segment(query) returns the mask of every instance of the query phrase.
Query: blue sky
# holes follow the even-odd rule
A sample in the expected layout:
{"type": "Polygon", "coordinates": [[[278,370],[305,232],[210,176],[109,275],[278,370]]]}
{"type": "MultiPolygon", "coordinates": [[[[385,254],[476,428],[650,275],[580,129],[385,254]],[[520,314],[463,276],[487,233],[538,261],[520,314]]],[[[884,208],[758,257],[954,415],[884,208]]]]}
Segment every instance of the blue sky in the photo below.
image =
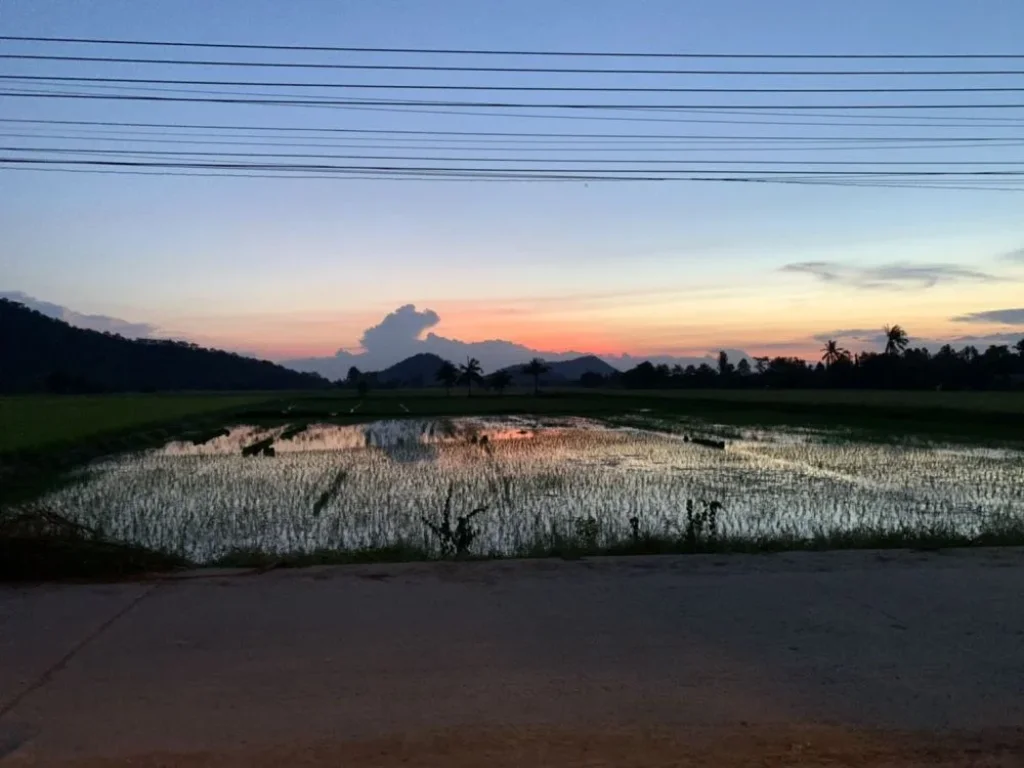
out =
{"type": "MultiPolygon", "coordinates": [[[[504,338],[542,348],[644,354],[696,352],[718,347],[815,349],[817,333],[900,322],[926,338],[1012,332],[1002,323],[965,325],[950,318],[1019,306],[1024,265],[1006,255],[1024,246],[1023,194],[1010,192],[695,183],[563,184],[247,179],[71,174],[0,170],[0,290],[16,290],[78,310],[156,324],[166,333],[282,358],[356,347],[363,330],[397,307],[411,303],[438,312],[437,334],[468,340],[504,338]],[[893,265],[935,269],[936,281],[909,279],[893,265]],[[832,271],[785,268],[806,263],[828,263],[832,271]],[[864,269],[882,270],[881,281],[857,278],[864,269]]],[[[342,46],[756,53],[1023,52],[1024,6],[1019,0],[862,2],[611,2],[359,2],[238,0],[93,3],[7,0],[0,11],[2,34],[342,46]]],[[[855,127],[751,124],[749,115],[678,113],[654,122],[213,105],[65,101],[0,97],[0,116],[11,118],[478,131],[614,132],[705,135],[972,136],[983,129],[902,127],[849,118],[855,127]]],[[[9,61],[0,61],[0,74],[113,74],[126,77],[485,84],[523,82],[511,75],[304,72],[9,61]]],[[[885,160],[1024,160],[1021,146],[889,151],[885,160]]],[[[328,54],[121,49],[115,54],[337,62],[328,54]]],[[[1015,94],[898,94],[893,102],[1024,101],[1015,94]]],[[[852,103],[858,96],[799,95],[745,95],[744,104],[852,103]]],[[[102,54],[112,49],[6,42],[1,52],[102,54]]],[[[985,135],[1024,139],[1024,110],[930,114],[1017,116],[1022,122],[983,128],[985,135]]],[[[706,77],[673,83],[728,87],[767,86],[765,78],[706,77]]],[[[972,85],[977,79],[900,77],[899,86],[972,85]]],[[[36,135],[3,137],[5,146],[60,145],[33,126],[36,135]]],[[[664,85],[667,79],[606,75],[601,85],[664,85]]],[[[836,79],[772,77],[774,87],[835,85],[836,79]]],[[[687,103],[737,103],[739,95],[686,96],[687,103]]],[[[588,82],[563,75],[534,77],[528,83],[550,85],[588,82]]],[[[753,67],[845,66],[841,63],[754,62],[753,67]]],[[[953,62],[958,67],[996,68],[1006,62],[953,62]]],[[[937,63],[889,63],[867,66],[927,68],[937,63]]],[[[493,57],[488,64],[521,66],[514,57],[493,57]]],[[[724,69],[735,63],[701,60],[693,65],[724,69]]],[[[674,98],[612,95],[605,100],[674,98]]],[[[1002,85],[1020,85],[1019,76],[996,79],[1002,85]]],[[[841,86],[878,84],[849,77],[841,86]]],[[[864,158],[854,150],[828,159],[864,158]]],[[[656,60],[631,65],[685,66],[656,60]]],[[[585,66],[625,64],[587,59],[585,66]]],[[[517,94],[516,99],[568,98],[517,94]]],[[[766,157],[739,153],[740,161],[766,157]]]]}

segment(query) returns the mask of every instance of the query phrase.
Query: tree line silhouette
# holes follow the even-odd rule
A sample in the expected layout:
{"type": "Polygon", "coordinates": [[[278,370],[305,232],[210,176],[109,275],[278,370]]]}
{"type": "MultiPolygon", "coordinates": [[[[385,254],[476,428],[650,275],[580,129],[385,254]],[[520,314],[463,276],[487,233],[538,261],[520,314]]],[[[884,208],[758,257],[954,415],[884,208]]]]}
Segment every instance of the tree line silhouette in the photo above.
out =
{"type": "MultiPolygon", "coordinates": [[[[716,366],[709,363],[684,366],[644,362],[627,371],[610,375],[584,373],[576,383],[584,387],[620,387],[629,389],[718,388],[801,388],[896,389],[1024,389],[1024,337],[1014,345],[991,345],[982,352],[972,345],[957,349],[947,344],[934,353],[923,347],[911,348],[909,335],[899,324],[883,327],[884,351],[852,353],[835,340],[826,340],[820,351],[820,359],[812,362],[792,356],[742,358],[733,364],[725,350],[719,353],[716,366]]],[[[464,385],[470,397],[474,383],[502,394],[514,379],[506,368],[484,377],[478,360],[471,358],[463,366],[443,361],[435,378],[450,393],[455,386],[464,385]]],[[[534,395],[540,392],[540,377],[550,369],[542,359],[535,358],[518,371],[534,378],[534,395]]]]}
{"type": "MultiPolygon", "coordinates": [[[[502,395],[514,380],[512,373],[507,369],[500,369],[485,376],[480,362],[477,358],[469,357],[465,363],[457,366],[448,361],[443,361],[436,374],[436,380],[445,387],[449,396],[453,387],[463,384],[467,387],[467,396],[472,396],[472,387],[474,383],[502,395]]],[[[549,370],[549,366],[541,359],[535,358],[521,368],[521,373],[534,377],[534,393],[539,395],[539,377],[549,370]]]]}
{"type": "MultiPolygon", "coordinates": [[[[820,351],[820,360],[809,361],[793,356],[742,358],[734,363],[725,351],[720,352],[716,363],[682,366],[644,362],[624,372],[607,375],[587,372],[574,382],[559,382],[589,388],[614,387],[630,389],[802,388],[891,389],[1024,389],[1024,337],[1014,345],[992,345],[982,352],[970,345],[958,350],[947,344],[934,353],[923,347],[911,348],[908,334],[899,324],[882,328],[885,340],[883,351],[852,353],[835,340],[826,340],[820,351]]],[[[532,377],[534,394],[539,394],[541,378],[551,367],[541,359],[535,358],[525,365],[505,368],[485,376],[478,359],[469,357],[462,365],[443,360],[436,371],[435,382],[451,394],[456,387],[465,386],[467,397],[480,387],[501,394],[514,382],[513,372],[532,377]]],[[[373,374],[365,374],[353,367],[343,385],[358,387],[362,395],[377,384],[373,374]]]]}
{"type": "Polygon", "coordinates": [[[906,332],[899,324],[883,328],[885,342],[883,351],[853,354],[834,340],[827,340],[821,350],[820,361],[810,362],[792,356],[754,357],[753,364],[744,358],[733,364],[725,351],[720,352],[716,367],[709,364],[682,366],[654,365],[648,361],[609,379],[583,376],[581,384],[599,386],[617,383],[627,388],[648,389],[673,388],[852,388],[879,389],[1024,389],[1024,337],[1014,345],[992,345],[982,352],[970,345],[958,350],[947,344],[934,353],[923,347],[912,348],[906,332]]]}
{"type": "MultiPolygon", "coordinates": [[[[179,341],[124,338],[115,334],[80,329],[9,300],[0,300],[0,392],[36,392],[73,393],[175,390],[255,390],[327,388],[332,383],[317,374],[300,373],[273,363],[179,341]]],[[[826,340],[815,362],[789,356],[742,358],[733,364],[725,350],[719,353],[716,364],[673,366],[644,362],[625,372],[612,374],[584,373],[575,383],[584,387],[618,387],[634,389],[719,388],[1020,389],[1024,389],[1024,337],[1013,345],[991,345],[982,352],[970,345],[957,350],[946,344],[934,354],[925,348],[912,348],[906,331],[898,325],[884,327],[884,351],[852,354],[835,340],[826,340]]],[[[433,380],[450,394],[455,387],[465,387],[467,396],[483,388],[502,394],[515,382],[516,374],[532,378],[534,395],[540,392],[541,379],[551,368],[540,358],[486,375],[478,359],[470,357],[461,366],[441,360],[433,380]]],[[[357,389],[361,395],[378,386],[375,373],[363,373],[353,366],[338,385],[357,389]]]]}

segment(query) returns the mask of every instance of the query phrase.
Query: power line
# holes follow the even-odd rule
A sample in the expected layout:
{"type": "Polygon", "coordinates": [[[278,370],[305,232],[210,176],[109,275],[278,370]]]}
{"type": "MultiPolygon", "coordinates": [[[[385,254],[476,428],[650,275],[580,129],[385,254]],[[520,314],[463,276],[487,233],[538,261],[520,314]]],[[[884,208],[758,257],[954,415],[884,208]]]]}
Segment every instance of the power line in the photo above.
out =
{"type": "Polygon", "coordinates": [[[702,76],[843,76],[999,76],[1024,75],[1024,70],[962,70],[765,70],[707,69],[645,69],[475,66],[441,65],[323,63],[319,62],[269,62],[92,56],[41,55],[37,54],[0,54],[0,59],[15,60],[48,61],[216,67],[308,69],[358,71],[417,71],[530,74],[534,73],[557,74],[587,74],[702,76]]]}
{"type": "MultiPolygon", "coordinates": [[[[453,102],[418,99],[389,99],[377,97],[365,97],[349,100],[338,100],[319,95],[305,96],[265,91],[190,89],[156,86],[138,86],[103,84],[82,84],[80,88],[93,89],[86,92],[57,90],[37,86],[33,89],[9,88],[4,95],[31,97],[80,98],[87,96],[103,97],[103,92],[95,94],[94,89],[129,91],[122,98],[143,98],[135,94],[170,93],[228,96],[221,103],[258,103],[279,106],[298,106],[353,110],[407,113],[475,115],[493,117],[490,113],[449,107],[453,102]],[[435,108],[425,108],[419,105],[430,105],[435,108]]],[[[757,114],[796,117],[789,112],[772,110],[843,109],[874,109],[876,105],[801,105],[793,108],[782,105],[705,106],[641,105],[564,105],[539,103],[523,107],[593,110],[607,109],[634,110],[644,112],[744,115],[757,114]]],[[[698,119],[619,117],[592,115],[556,115],[520,113],[515,118],[574,120],[610,120],[634,122],[676,122],[799,125],[835,125],[835,123],[815,122],[698,119]]],[[[1015,127],[1024,118],[988,115],[984,117],[927,115],[917,114],[915,118],[935,122],[931,127],[947,127],[941,124],[952,120],[969,121],[980,127],[1015,127]]],[[[911,116],[875,114],[830,114],[801,111],[800,115],[826,117],[841,117],[847,120],[909,120],[911,116]]],[[[943,105],[913,105],[910,109],[938,109],[943,105]]],[[[475,105],[504,107],[515,105],[468,102],[475,105]]],[[[887,105],[882,109],[900,109],[903,105],[887,105]]],[[[904,122],[889,124],[905,128],[911,124],[904,122]]],[[[976,108],[1007,105],[977,104],[976,108]]]]}
{"type": "MultiPolygon", "coordinates": [[[[163,93],[202,94],[261,97],[277,100],[285,97],[319,99],[318,104],[340,109],[437,114],[488,115],[460,109],[427,109],[405,106],[409,104],[433,103],[420,100],[401,100],[402,107],[363,106],[362,101],[368,104],[389,103],[385,98],[362,99],[359,106],[329,104],[326,96],[302,97],[272,92],[173,88],[157,86],[136,86],[105,84],[82,84],[80,88],[110,90],[163,93]]],[[[675,107],[671,106],[645,107],[641,106],[643,111],[660,112],[689,112],[697,114],[760,115],[796,117],[784,111],[769,111],[776,109],[785,109],[785,105],[753,107],[759,111],[751,111],[745,107],[722,108],[699,106],[675,107]]],[[[952,121],[967,121],[988,127],[1012,127],[1024,118],[1001,116],[948,116],[915,114],[914,119],[931,121],[936,124],[952,121]]],[[[557,119],[608,120],[639,122],[677,122],[759,124],[777,124],[769,121],[701,120],[694,118],[684,119],[632,118],[597,116],[560,115],[557,119]]],[[[905,122],[911,118],[907,115],[814,113],[801,111],[799,116],[830,118],[842,117],[847,120],[872,121],[905,121],[889,125],[904,127],[915,125],[905,122]]],[[[12,93],[61,95],[73,93],[37,87],[33,90],[12,89],[12,93]]],[[[814,122],[799,123],[791,120],[778,125],[833,125],[836,123],[814,122]]],[[[517,113],[516,118],[535,118],[554,119],[553,115],[536,115],[517,113]]],[[[801,110],[814,108],[842,110],[842,106],[815,105],[797,108],[801,110]]]]}
{"type": "MultiPolygon", "coordinates": [[[[573,151],[594,147],[612,150],[630,148],[636,150],[651,148],[655,151],[672,151],[694,145],[734,149],[740,143],[756,142],[781,149],[788,149],[818,146],[839,149],[855,146],[874,148],[903,147],[909,142],[941,142],[927,146],[944,147],[1015,144],[1024,137],[949,137],[933,136],[883,137],[761,136],[747,135],[725,136],[703,135],[652,137],[597,139],[583,133],[580,138],[515,138],[501,139],[469,135],[458,137],[372,135],[328,135],[208,132],[120,130],[78,128],[74,133],[56,134],[43,132],[3,134],[26,138],[58,138],[79,140],[156,142],[162,139],[151,137],[168,137],[168,143],[229,143],[274,145],[281,142],[294,143],[298,138],[307,140],[300,146],[330,146],[323,143],[341,140],[353,142],[385,141],[400,145],[405,143],[430,141],[433,145],[519,145],[529,148],[539,145],[573,151]],[[236,141],[252,138],[266,140],[259,142],[236,141]]],[[[41,127],[40,131],[53,131],[59,128],[41,127]]],[[[65,130],[76,130],[66,126],[65,130]]]]}
{"type": "MultiPolygon", "coordinates": [[[[160,86],[140,86],[101,84],[82,84],[80,88],[111,90],[164,93],[202,94],[267,97],[275,100],[283,98],[310,99],[336,109],[388,112],[416,112],[424,114],[485,115],[466,111],[417,109],[407,104],[437,103],[432,101],[405,99],[397,101],[381,98],[361,98],[358,105],[339,105],[328,101],[329,96],[298,96],[270,91],[250,91],[171,88],[160,86]],[[372,106],[361,105],[364,101],[370,104],[400,102],[401,106],[372,106]]],[[[760,115],[795,117],[789,113],[773,111],[785,109],[785,105],[732,106],[728,108],[712,105],[677,106],[669,105],[648,106],[641,104],[638,109],[647,112],[742,115],[760,115]]],[[[844,118],[848,120],[894,121],[911,119],[905,115],[876,115],[854,114],[847,115],[808,113],[807,109],[842,110],[842,105],[815,104],[798,106],[800,117],[844,118]]],[[[1006,123],[1017,124],[1024,118],[987,116],[982,117],[927,115],[918,114],[915,119],[935,122],[968,121],[993,127],[1006,123]]],[[[622,120],[634,122],[682,122],[731,123],[740,121],[718,121],[689,119],[685,121],[632,118],[619,118],[569,115],[558,117],[564,120],[622,120]]],[[[34,90],[12,89],[17,93],[48,94],[61,95],[69,92],[38,87],[34,90]]],[[[527,115],[519,112],[516,118],[553,118],[549,115],[527,115]]],[[[825,123],[796,123],[789,121],[793,125],[828,125],[825,123]]],[[[743,121],[750,123],[771,124],[761,121],[743,121]]],[[[979,110],[992,104],[978,104],[979,110]]],[[[922,109],[922,105],[914,105],[914,109],[922,109]]],[[[862,109],[860,104],[851,109],[862,109]]],[[[537,104],[542,110],[544,104],[537,104]]],[[[900,109],[897,104],[892,109],[900,109]]],[[[930,105],[923,106],[930,110],[930,105]]],[[[904,123],[895,125],[908,126],[904,123]]]]}
{"type": "MultiPolygon", "coordinates": [[[[651,142],[620,144],[609,146],[566,146],[562,144],[542,146],[534,146],[542,142],[531,142],[524,146],[522,142],[490,140],[482,146],[476,146],[484,140],[433,139],[433,144],[409,144],[420,139],[392,138],[392,144],[343,143],[332,142],[324,143],[296,142],[287,137],[268,137],[274,141],[252,141],[240,140],[252,135],[233,136],[222,134],[143,134],[139,136],[123,135],[112,132],[105,136],[89,135],[22,133],[0,131],[0,137],[51,140],[157,144],[170,144],[321,148],[448,150],[455,149],[468,152],[492,151],[496,146],[519,152],[569,153],[588,152],[644,153],[695,152],[772,152],[819,151],[840,152],[870,150],[883,151],[918,149],[952,149],[990,147],[1024,147],[1024,140],[988,139],[978,142],[965,142],[926,144],[887,142],[860,142],[856,139],[821,144],[797,142],[771,142],[767,146],[715,141],[697,145],[675,143],[671,146],[651,146],[651,142]],[[146,138],[153,136],[169,136],[173,138],[146,138]]],[[[363,137],[362,141],[385,140],[389,137],[363,137]]],[[[757,141],[756,137],[748,137],[748,141],[757,141]]]]}
{"type": "MultiPolygon", "coordinates": [[[[832,117],[831,121],[779,120],[767,120],[695,117],[658,118],[652,117],[623,117],[600,115],[544,115],[517,113],[515,119],[546,119],[680,124],[685,123],[702,124],[787,127],[896,128],[923,128],[957,130],[963,128],[1018,129],[1024,126],[1024,117],[990,117],[918,115],[913,116],[852,114],[846,115],[818,115],[802,112],[800,116],[815,117],[832,117]],[[925,122],[907,122],[916,119],[925,122]],[[854,120],[875,122],[849,122],[854,120]]],[[[493,117],[490,113],[456,110],[374,107],[349,107],[357,110],[436,114],[475,115],[493,117]]],[[[53,121],[54,124],[105,124],[131,126],[174,127],[189,124],[173,124],[88,121],[53,121]]],[[[277,130],[331,132],[345,131],[349,129],[298,127],[266,127],[246,125],[237,128],[241,130],[277,130]]],[[[714,111],[693,109],[684,111],[697,115],[714,115],[714,111]]],[[[759,112],[758,115],[797,117],[783,112],[759,112]]],[[[195,128],[232,129],[223,125],[191,125],[195,128]]],[[[745,115],[741,110],[719,111],[723,115],[745,115]]],[[[491,132],[491,135],[505,135],[504,132],[491,132]]],[[[0,122],[12,120],[7,118],[0,118],[0,122]]],[[[454,135],[461,132],[447,132],[454,135]]]]}
{"type": "MultiPolygon", "coordinates": [[[[560,178],[522,178],[510,179],[499,176],[445,177],[434,175],[364,175],[323,174],[315,175],[274,173],[155,170],[134,170],[91,168],[61,168],[55,167],[0,165],[0,170],[32,172],[46,172],[84,174],[151,176],[192,176],[207,177],[288,180],[304,180],[417,181],[471,183],[496,183],[512,180],[522,183],[577,183],[582,180],[570,177],[560,178]]],[[[718,181],[762,183],[760,184],[791,184],[842,187],[912,189],[1024,192],[1024,187],[995,186],[992,182],[962,182],[958,184],[942,183],[938,180],[925,182],[905,181],[876,182],[860,180],[738,179],[722,179],[718,181]]],[[[637,180],[620,178],[585,179],[600,182],[629,182],[637,180]]],[[[702,181],[717,181],[714,179],[702,179],[702,181]]]]}
{"type": "Polygon", "coordinates": [[[433,84],[359,83],[327,83],[141,78],[84,76],[12,75],[0,75],[0,80],[57,83],[116,83],[120,84],[204,86],[347,89],[352,90],[416,90],[496,92],[674,93],[789,94],[972,93],[1024,93],[1024,87],[1012,86],[876,87],[848,88],[757,88],[689,87],[603,86],[556,86],[433,84]]]}
{"type": "Polygon", "coordinates": [[[691,53],[583,51],[560,51],[378,47],[223,43],[40,36],[0,36],[0,41],[59,43],[215,49],[297,51],[360,53],[447,55],[479,55],[616,58],[703,59],[830,60],[846,59],[855,60],[1005,60],[1024,59],[1024,54],[994,53],[894,53],[834,53],[821,54],[799,53],[691,53]]]}
{"type": "MultiPolygon", "coordinates": [[[[0,118],[0,123],[75,126],[99,126],[103,127],[219,131],[231,131],[317,133],[356,135],[489,137],[563,139],[567,141],[620,139],[668,141],[704,139],[712,140],[809,141],[923,141],[937,139],[933,136],[919,137],[831,137],[792,135],[781,136],[700,134],[596,133],[485,131],[402,129],[363,129],[328,127],[292,126],[262,126],[231,124],[139,122],[121,121],[0,118]]],[[[1003,141],[1005,137],[943,137],[941,141],[1003,141]]],[[[863,127],[856,124],[838,123],[842,127],[863,127]]],[[[779,121],[777,125],[786,126],[792,124],[779,121]]],[[[904,127],[883,125],[867,127],[904,127]]]]}
{"type": "Polygon", "coordinates": [[[281,106],[326,107],[342,106],[377,107],[431,107],[509,109],[603,110],[640,111],[673,111],[698,109],[731,110],[735,109],[750,110],[933,110],[1024,109],[1024,103],[969,103],[790,105],[670,104],[489,102],[426,100],[279,98],[184,97],[35,91],[36,92],[0,91],[0,96],[14,97],[95,100],[233,104],[281,106]]]}
{"type": "MultiPolygon", "coordinates": [[[[827,176],[885,178],[890,177],[907,178],[952,177],[1024,177],[1024,171],[996,170],[950,171],[844,171],[838,174],[834,171],[768,169],[752,171],[714,168],[710,169],[565,169],[546,167],[507,169],[503,168],[443,166],[380,166],[315,164],[210,162],[107,160],[88,160],[53,158],[0,157],[2,163],[91,165],[100,166],[245,169],[311,172],[320,171],[394,173],[408,172],[453,174],[464,173],[556,174],[567,173],[579,175],[636,174],[658,173],[663,176],[685,174],[713,174],[718,176],[735,175],[744,178],[751,176],[791,176],[802,177],[827,176]]],[[[660,180],[646,175],[642,180],[660,180]]]]}
{"type": "MultiPolygon", "coordinates": [[[[0,146],[0,151],[63,154],[146,156],[231,157],[342,160],[383,160],[412,162],[534,163],[538,158],[504,157],[424,156],[304,153],[150,150],[141,150],[51,147],[0,146]]],[[[663,158],[648,160],[633,158],[621,159],[605,158],[548,159],[543,162],[567,165],[591,163],[606,165],[630,163],[672,165],[817,166],[1024,166],[1024,161],[990,160],[916,161],[910,160],[802,160],[667,159],[663,158]]]]}

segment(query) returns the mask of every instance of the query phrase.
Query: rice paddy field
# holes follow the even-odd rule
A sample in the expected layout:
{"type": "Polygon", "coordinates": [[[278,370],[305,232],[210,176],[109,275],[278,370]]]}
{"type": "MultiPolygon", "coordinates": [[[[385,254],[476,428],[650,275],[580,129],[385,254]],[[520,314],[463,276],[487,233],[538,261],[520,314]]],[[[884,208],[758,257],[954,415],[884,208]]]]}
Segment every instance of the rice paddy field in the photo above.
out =
{"type": "Polygon", "coordinates": [[[626,420],[530,416],[383,419],[362,424],[306,422],[273,426],[235,423],[212,433],[98,461],[79,469],[78,482],[52,491],[37,501],[41,507],[101,532],[105,537],[179,555],[199,564],[218,563],[242,551],[282,557],[324,552],[347,553],[403,547],[430,555],[518,556],[564,550],[609,551],[646,542],[674,543],[679,549],[713,549],[724,543],[748,546],[790,545],[862,535],[900,540],[934,536],[969,542],[1006,533],[1024,533],[1024,452],[1018,447],[994,447],[922,440],[865,441],[843,431],[777,427],[715,427],[639,413],[626,420]]]}

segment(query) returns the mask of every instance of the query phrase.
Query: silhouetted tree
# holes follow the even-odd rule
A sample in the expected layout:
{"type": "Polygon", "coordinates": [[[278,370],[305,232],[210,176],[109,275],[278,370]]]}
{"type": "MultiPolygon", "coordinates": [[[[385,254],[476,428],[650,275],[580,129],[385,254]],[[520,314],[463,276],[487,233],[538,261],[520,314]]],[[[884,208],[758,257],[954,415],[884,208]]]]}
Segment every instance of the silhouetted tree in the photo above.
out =
{"type": "Polygon", "coordinates": [[[724,350],[719,352],[717,365],[719,376],[724,380],[730,379],[734,371],[734,366],[730,363],[728,355],[724,350]]]}
{"type": "Polygon", "coordinates": [[[529,363],[522,368],[522,373],[532,376],[534,380],[534,394],[539,395],[539,379],[541,375],[548,372],[550,368],[544,361],[539,358],[533,358],[529,363]]]}
{"type": "Polygon", "coordinates": [[[741,358],[736,367],[736,371],[738,375],[745,379],[749,377],[752,373],[750,363],[746,358],[741,358]]]}
{"type": "Polygon", "coordinates": [[[512,384],[512,376],[507,370],[498,370],[487,376],[486,381],[488,387],[495,390],[499,394],[503,394],[505,389],[512,384]]]}
{"type": "Polygon", "coordinates": [[[907,333],[899,324],[889,326],[885,326],[883,330],[886,339],[885,348],[885,354],[894,356],[900,354],[907,348],[909,341],[907,333]]]}
{"type": "Polygon", "coordinates": [[[1018,356],[1024,358],[1024,338],[1020,339],[1014,346],[1014,348],[1018,356]]]}
{"type": "Polygon", "coordinates": [[[365,377],[361,377],[357,384],[357,391],[360,397],[366,397],[369,391],[369,383],[365,377]]]}
{"type": "Polygon", "coordinates": [[[694,378],[696,386],[703,388],[711,387],[715,385],[717,377],[716,371],[707,363],[703,363],[696,369],[694,378]]]}
{"type": "Polygon", "coordinates": [[[460,365],[459,372],[459,381],[467,386],[467,396],[471,398],[472,390],[472,386],[474,382],[481,383],[483,380],[483,372],[479,361],[475,358],[470,357],[465,364],[460,365]]]}
{"type": "Polygon", "coordinates": [[[579,382],[581,386],[589,388],[594,388],[602,386],[606,382],[605,377],[600,374],[593,371],[585,371],[580,377],[579,382]]]}
{"type": "Polygon", "coordinates": [[[842,359],[846,358],[848,359],[850,355],[849,351],[839,346],[838,342],[834,340],[828,340],[822,350],[823,354],[821,359],[827,367],[831,368],[842,359]]]}
{"type": "Polygon", "coordinates": [[[346,378],[346,382],[351,386],[356,386],[362,377],[362,373],[359,368],[353,365],[348,370],[346,378]]]}
{"type": "Polygon", "coordinates": [[[439,368],[436,374],[436,378],[446,389],[446,393],[450,396],[452,387],[458,383],[460,374],[458,369],[455,365],[448,361],[444,361],[439,368]]]}

